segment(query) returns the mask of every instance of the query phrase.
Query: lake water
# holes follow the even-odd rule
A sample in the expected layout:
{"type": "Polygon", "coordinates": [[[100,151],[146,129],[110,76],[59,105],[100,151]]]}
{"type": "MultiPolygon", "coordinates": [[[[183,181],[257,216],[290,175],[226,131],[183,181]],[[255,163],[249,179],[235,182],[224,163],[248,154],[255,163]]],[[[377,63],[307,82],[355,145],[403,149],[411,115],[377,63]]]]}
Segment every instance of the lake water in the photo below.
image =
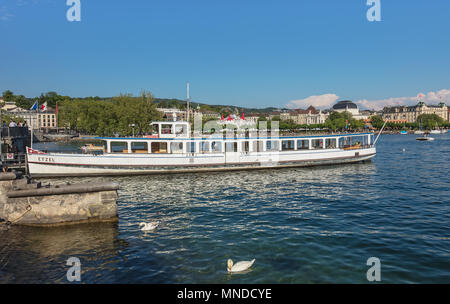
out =
{"type": "MultiPolygon", "coordinates": [[[[81,259],[82,283],[366,283],[367,262],[368,257],[378,257],[381,262],[381,278],[383,283],[450,283],[450,134],[434,135],[435,142],[418,142],[413,135],[386,135],[379,138],[377,155],[372,162],[337,166],[262,171],[105,178],[80,178],[41,180],[50,183],[112,180],[120,183],[118,206],[119,223],[89,224],[55,228],[12,227],[8,230],[0,230],[0,283],[66,283],[67,260],[70,256],[81,259]],[[227,258],[238,260],[257,259],[251,271],[245,274],[229,275],[226,270],[227,258]],[[143,233],[138,228],[139,222],[161,220],[161,225],[155,232],[143,233]]],[[[45,149],[69,149],[73,146],[46,144],[45,149]]]]}

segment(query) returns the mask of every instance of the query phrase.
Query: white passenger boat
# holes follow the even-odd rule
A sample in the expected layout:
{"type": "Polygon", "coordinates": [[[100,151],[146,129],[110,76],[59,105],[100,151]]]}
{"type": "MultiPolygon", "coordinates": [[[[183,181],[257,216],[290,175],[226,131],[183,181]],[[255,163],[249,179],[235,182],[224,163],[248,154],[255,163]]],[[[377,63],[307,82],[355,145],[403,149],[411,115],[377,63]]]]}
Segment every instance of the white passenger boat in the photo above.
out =
{"type": "Polygon", "coordinates": [[[298,136],[276,137],[264,136],[260,133],[253,134],[249,132],[240,137],[235,135],[229,137],[213,135],[203,135],[192,138],[188,122],[153,122],[155,135],[144,137],[125,138],[103,137],[98,139],[103,140],[105,144],[105,151],[101,154],[80,153],[76,154],[66,153],[49,153],[28,148],[27,153],[28,170],[31,176],[80,176],[103,175],[124,175],[166,173],[177,173],[211,171],[220,171],[296,167],[360,162],[371,159],[376,153],[375,142],[372,133],[338,134],[310,136],[298,136]]]}

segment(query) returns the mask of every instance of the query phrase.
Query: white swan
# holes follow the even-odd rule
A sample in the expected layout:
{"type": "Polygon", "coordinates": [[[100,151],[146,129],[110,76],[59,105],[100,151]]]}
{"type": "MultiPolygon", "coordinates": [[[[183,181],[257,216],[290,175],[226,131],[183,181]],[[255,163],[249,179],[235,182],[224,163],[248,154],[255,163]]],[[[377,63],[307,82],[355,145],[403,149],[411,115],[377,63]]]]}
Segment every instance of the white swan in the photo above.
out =
{"type": "Polygon", "coordinates": [[[159,220],[158,222],[152,222],[148,223],[142,222],[139,224],[139,228],[143,231],[149,231],[153,230],[157,228],[159,224],[159,220]]]}
{"type": "Polygon", "coordinates": [[[250,261],[243,261],[237,262],[235,265],[231,259],[228,259],[227,264],[227,268],[228,272],[232,273],[237,272],[242,272],[247,270],[252,266],[255,261],[255,259],[254,259],[250,261]]]}

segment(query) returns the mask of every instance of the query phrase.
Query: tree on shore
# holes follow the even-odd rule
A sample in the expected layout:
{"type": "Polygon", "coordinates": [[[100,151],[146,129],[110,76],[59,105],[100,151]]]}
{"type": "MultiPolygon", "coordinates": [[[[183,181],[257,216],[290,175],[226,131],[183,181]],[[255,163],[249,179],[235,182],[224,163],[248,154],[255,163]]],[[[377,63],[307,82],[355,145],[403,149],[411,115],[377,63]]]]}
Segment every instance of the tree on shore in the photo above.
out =
{"type": "Polygon", "coordinates": [[[354,130],[363,128],[365,124],[363,120],[358,120],[354,119],[351,113],[346,111],[342,112],[333,112],[330,114],[325,122],[325,127],[329,129],[334,131],[341,130],[349,129],[353,129],[354,130]]]}
{"type": "Polygon", "coordinates": [[[139,97],[134,97],[130,94],[122,94],[109,100],[82,99],[68,100],[64,100],[58,104],[59,127],[65,127],[85,133],[90,134],[95,134],[99,136],[111,136],[117,133],[124,136],[130,136],[133,132],[133,128],[131,125],[135,124],[134,128],[135,134],[144,133],[149,133],[151,130],[150,122],[162,119],[162,114],[156,110],[156,105],[151,102],[151,94],[142,95],[139,97]]]}
{"type": "Polygon", "coordinates": [[[3,100],[6,102],[13,101],[14,97],[14,95],[12,91],[8,90],[7,90],[2,93],[3,100]]]}
{"type": "Polygon", "coordinates": [[[432,129],[436,128],[436,125],[440,126],[444,125],[444,120],[439,116],[435,114],[422,114],[417,117],[417,122],[419,122],[422,126],[423,128],[428,129],[432,129]]]}
{"type": "Polygon", "coordinates": [[[370,120],[373,127],[379,129],[383,127],[384,122],[383,118],[379,115],[375,115],[370,117],[370,120]]]}

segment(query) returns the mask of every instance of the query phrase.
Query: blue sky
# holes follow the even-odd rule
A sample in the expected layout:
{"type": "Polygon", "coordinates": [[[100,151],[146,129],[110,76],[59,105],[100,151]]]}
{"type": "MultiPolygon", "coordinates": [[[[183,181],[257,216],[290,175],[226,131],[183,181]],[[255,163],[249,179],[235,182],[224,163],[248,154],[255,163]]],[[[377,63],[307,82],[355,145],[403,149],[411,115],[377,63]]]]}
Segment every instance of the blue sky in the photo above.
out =
{"type": "Polygon", "coordinates": [[[330,0],[260,1],[246,0],[209,1],[137,0],[129,1],[81,0],[81,22],[68,22],[66,18],[68,7],[65,0],[0,0],[0,91],[8,90],[31,97],[47,91],[73,96],[113,96],[123,92],[137,94],[142,89],[150,90],[157,98],[185,98],[186,81],[190,81],[192,98],[196,101],[214,104],[229,104],[252,107],[306,107],[309,103],[324,108],[340,99],[351,99],[366,107],[375,108],[391,104],[408,104],[417,102],[416,95],[422,93],[426,102],[435,103],[442,100],[450,104],[450,1],[446,0],[380,0],[382,22],[368,22],[366,0],[330,0]]]}

